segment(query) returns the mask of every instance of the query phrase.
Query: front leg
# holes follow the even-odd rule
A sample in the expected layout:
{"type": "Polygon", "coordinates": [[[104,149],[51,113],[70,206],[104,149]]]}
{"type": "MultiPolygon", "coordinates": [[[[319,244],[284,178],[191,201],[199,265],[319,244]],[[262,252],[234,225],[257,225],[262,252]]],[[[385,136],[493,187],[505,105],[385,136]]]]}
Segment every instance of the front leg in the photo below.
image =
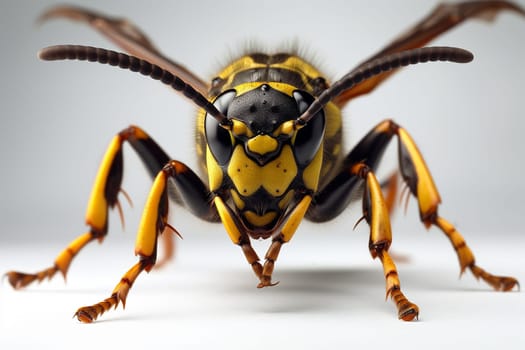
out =
{"type": "Polygon", "coordinates": [[[260,288],[277,285],[278,283],[272,283],[272,273],[282,245],[291,240],[310,205],[312,198],[310,195],[305,195],[290,212],[278,235],[274,236],[271,244],[265,256],[265,263],[262,265],[257,254],[251,246],[249,238],[245,232],[239,228],[242,227],[232,210],[226,205],[220,196],[215,197],[214,201],[221,220],[232,242],[240,246],[247,260],[260,282],[257,287],[260,288]]]}
{"type": "Polygon", "coordinates": [[[258,288],[269,286],[273,286],[279,283],[272,283],[271,280],[275,262],[276,261],[281,248],[282,244],[289,242],[292,238],[305,215],[311,203],[312,199],[311,195],[305,195],[291,212],[281,228],[280,234],[274,237],[270,246],[265,256],[265,262],[263,268],[261,279],[261,283],[258,286],[258,288]]]}

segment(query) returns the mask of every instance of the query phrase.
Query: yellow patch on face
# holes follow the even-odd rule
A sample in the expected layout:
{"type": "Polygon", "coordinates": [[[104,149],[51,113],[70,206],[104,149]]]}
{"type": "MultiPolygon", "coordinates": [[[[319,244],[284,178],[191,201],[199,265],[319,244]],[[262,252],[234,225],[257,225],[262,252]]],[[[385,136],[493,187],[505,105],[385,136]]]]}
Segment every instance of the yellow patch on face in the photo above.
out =
{"type": "Polygon", "coordinates": [[[279,156],[274,160],[263,166],[260,166],[246,155],[243,146],[239,145],[234,150],[227,172],[239,193],[244,196],[248,196],[252,194],[262,187],[269,193],[274,196],[281,196],[289,186],[297,174],[298,169],[290,145],[284,146],[279,156]]]}
{"type": "Polygon", "coordinates": [[[277,136],[282,135],[292,136],[296,130],[295,121],[296,120],[290,120],[283,123],[273,132],[273,136],[277,136]]]}
{"type": "Polygon", "coordinates": [[[251,223],[253,225],[257,227],[261,227],[270,224],[275,218],[277,214],[276,212],[269,212],[263,215],[258,215],[252,211],[247,211],[243,213],[243,214],[247,221],[251,223]]]}
{"type": "Polygon", "coordinates": [[[311,163],[306,167],[303,173],[303,181],[306,187],[311,190],[316,191],[318,186],[321,169],[322,163],[323,146],[322,144],[311,163]]]}
{"type": "Polygon", "coordinates": [[[263,155],[277,150],[278,144],[276,139],[268,135],[257,135],[249,140],[247,143],[247,147],[251,152],[263,155]]]}
{"type": "Polygon", "coordinates": [[[241,136],[253,137],[253,132],[248,128],[244,122],[236,120],[232,120],[232,133],[237,136],[241,136]]]}
{"type": "Polygon", "coordinates": [[[235,205],[237,208],[242,210],[245,206],[245,205],[244,201],[240,198],[239,194],[234,190],[232,189],[230,192],[235,205]]]}
{"type": "Polygon", "coordinates": [[[209,185],[210,190],[213,191],[219,188],[222,183],[223,178],[223,174],[222,170],[217,163],[210,150],[207,146],[206,153],[206,163],[208,175],[209,185]]]}
{"type": "Polygon", "coordinates": [[[292,190],[291,190],[286,193],[286,194],[279,202],[278,204],[280,209],[284,209],[289,205],[295,194],[296,193],[292,190]]]}

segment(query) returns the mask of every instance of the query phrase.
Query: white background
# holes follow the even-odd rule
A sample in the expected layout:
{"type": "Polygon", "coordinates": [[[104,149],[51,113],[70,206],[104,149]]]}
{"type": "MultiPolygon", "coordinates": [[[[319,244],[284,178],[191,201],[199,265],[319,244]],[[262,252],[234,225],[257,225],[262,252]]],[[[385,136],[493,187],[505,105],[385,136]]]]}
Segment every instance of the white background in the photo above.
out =
{"type": "MultiPolygon", "coordinates": [[[[522,333],[525,305],[522,293],[484,293],[490,288],[475,282],[469,274],[457,282],[457,261],[445,237],[433,228],[428,235],[419,223],[413,199],[406,216],[399,212],[394,223],[394,251],[410,256],[411,263],[398,265],[405,293],[421,307],[421,322],[408,324],[397,321],[393,304],[384,302],[384,283],[379,262],[371,259],[367,251],[367,230],[364,223],[354,232],[349,229],[360,216],[358,205],[327,225],[302,224],[292,243],[284,247],[274,275],[281,285],[261,291],[254,288],[256,282],[239,249],[231,244],[222,227],[203,223],[177,208],[171,222],[185,237],[179,244],[177,262],[162,271],[140,277],[128,300],[127,308],[104,316],[98,324],[86,327],[69,318],[77,307],[106,297],[123,272],[134,263],[133,237],[150,180],[130,149],[126,149],[124,189],[133,196],[134,208],[123,202],[127,224],[123,235],[117,215],[111,215],[111,231],[104,245],[88,247],[72,265],[67,286],[59,279],[20,293],[12,291],[5,282],[0,288],[0,344],[63,344],[68,335],[75,336],[75,346],[97,346],[107,334],[124,346],[150,344],[213,344],[220,348],[338,345],[417,344],[428,348],[471,343],[480,348],[500,345],[515,349],[525,338],[522,333]]],[[[35,53],[46,45],[70,43],[115,47],[86,26],[60,19],[37,27],[35,19],[55,1],[21,2],[0,2],[1,81],[0,148],[0,273],[14,268],[32,271],[47,266],[66,243],[85,230],[82,217],[98,163],[112,135],[130,124],[139,124],[175,158],[195,167],[193,143],[194,106],[161,84],[114,68],[78,62],[39,62],[35,53]]],[[[393,118],[413,135],[425,157],[443,197],[442,214],[460,228],[484,268],[525,279],[523,251],[524,174],[523,155],[525,56],[525,21],[515,14],[503,13],[493,25],[473,20],[440,37],[434,44],[464,47],[475,53],[475,60],[468,65],[430,64],[411,67],[397,74],[373,94],[352,102],[345,111],[347,149],[383,118],[393,118]]],[[[160,49],[207,80],[253,40],[265,48],[282,47],[295,39],[332,80],[341,76],[429,12],[436,3],[428,1],[321,2],[312,7],[304,2],[265,1],[257,5],[247,2],[182,1],[171,3],[91,1],[88,7],[131,19],[147,32],[160,49]]],[[[385,175],[396,166],[393,146],[382,170],[385,175]]],[[[266,244],[256,244],[261,252],[266,244]]]]}

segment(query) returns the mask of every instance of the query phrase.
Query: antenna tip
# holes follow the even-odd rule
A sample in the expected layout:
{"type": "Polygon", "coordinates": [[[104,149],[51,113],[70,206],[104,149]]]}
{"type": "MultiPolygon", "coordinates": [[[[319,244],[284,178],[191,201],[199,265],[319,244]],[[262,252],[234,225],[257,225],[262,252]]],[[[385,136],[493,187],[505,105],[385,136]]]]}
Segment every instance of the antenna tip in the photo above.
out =
{"type": "Polygon", "coordinates": [[[57,55],[58,51],[56,46],[52,46],[50,47],[46,47],[38,51],[37,56],[39,59],[47,61],[54,60],[62,59],[65,57],[59,57],[59,55],[57,55]]]}
{"type": "Polygon", "coordinates": [[[459,48],[456,48],[452,53],[452,55],[451,60],[458,63],[466,63],[471,62],[474,58],[474,57],[473,53],[467,50],[459,48]]]}

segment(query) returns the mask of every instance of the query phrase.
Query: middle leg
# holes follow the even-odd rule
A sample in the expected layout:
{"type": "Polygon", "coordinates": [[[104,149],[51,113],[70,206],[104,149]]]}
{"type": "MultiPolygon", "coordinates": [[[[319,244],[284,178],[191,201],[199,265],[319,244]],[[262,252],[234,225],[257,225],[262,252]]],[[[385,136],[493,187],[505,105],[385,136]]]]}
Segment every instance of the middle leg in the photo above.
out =
{"type": "Polygon", "coordinates": [[[313,220],[320,221],[329,217],[338,209],[342,210],[341,206],[345,206],[352,199],[356,198],[358,194],[362,194],[363,212],[363,217],[370,226],[369,250],[373,258],[379,258],[383,267],[386,284],[386,296],[391,298],[397,307],[399,319],[410,321],[417,317],[419,313],[418,306],[407,299],[401,290],[398,274],[394,261],[388,251],[392,241],[392,237],[388,206],[383,196],[381,187],[370,166],[362,162],[357,162],[348,168],[317,194],[308,213],[308,218],[313,220]]]}
{"type": "Polygon", "coordinates": [[[95,320],[101,315],[113,307],[117,307],[121,302],[124,307],[128,293],[138,276],[144,271],[148,272],[156,265],[158,237],[164,232],[171,230],[176,231],[168,222],[168,210],[169,206],[168,191],[168,180],[172,179],[180,196],[180,201],[193,213],[204,220],[216,217],[217,213],[212,200],[213,196],[207,187],[191,169],[179,161],[172,160],[159,172],[154,181],[147,199],[143,212],[137,235],[135,247],[135,254],[139,256],[139,261],[124,274],[108,298],[96,304],[79,308],[75,314],[80,321],[89,323],[95,320]]]}

